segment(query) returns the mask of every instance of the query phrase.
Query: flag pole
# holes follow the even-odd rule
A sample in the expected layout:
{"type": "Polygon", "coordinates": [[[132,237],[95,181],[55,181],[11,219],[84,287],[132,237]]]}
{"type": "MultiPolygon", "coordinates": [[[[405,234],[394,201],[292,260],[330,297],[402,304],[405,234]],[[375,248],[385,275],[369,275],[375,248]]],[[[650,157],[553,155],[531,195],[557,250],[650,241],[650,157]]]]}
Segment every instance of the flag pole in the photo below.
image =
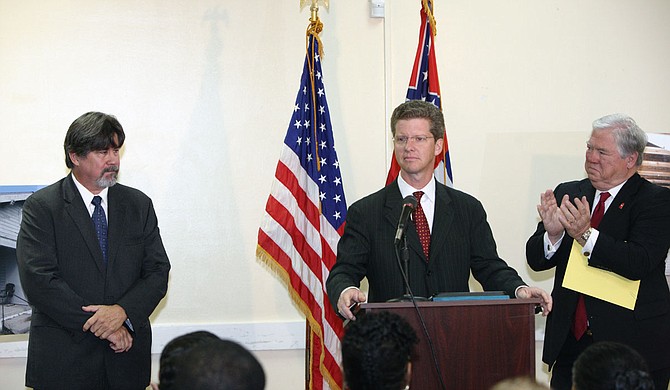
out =
{"type": "MultiPolygon", "coordinates": [[[[322,24],[318,17],[318,13],[319,9],[318,4],[318,0],[300,0],[301,11],[308,4],[311,2],[310,9],[311,15],[309,19],[310,23],[307,29],[306,35],[307,35],[306,49],[309,50],[309,40],[310,36],[314,36],[319,42],[319,50],[321,55],[322,47],[318,34],[322,31],[322,24]]],[[[309,318],[306,318],[305,325],[305,390],[311,390],[312,376],[312,364],[313,359],[312,342],[313,342],[311,324],[310,326],[309,318]]]]}
{"type": "MultiPolygon", "coordinates": [[[[316,40],[318,45],[318,56],[323,57],[323,47],[319,35],[323,28],[323,25],[318,17],[319,3],[320,3],[329,10],[329,0],[300,0],[300,5],[301,11],[306,5],[310,4],[310,23],[306,32],[306,50],[309,51],[313,46],[311,40],[316,40]]],[[[309,318],[306,318],[305,337],[305,390],[321,389],[321,384],[313,382],[317,378],[312,378],[312,373],[315,356],[313,356],[315,347],[314,343],[321,341],[314,338],[314,331],[311,326],[309,318]]],[[[314,63],[310,63],[310,71],[311,84],[314,85],[314,74],[311,70],[314,69],[314,63]]],[[[312,87],[312,106],[316,108],[316,97],[314,89],[312,87]]],[[[318,170],[320,165],[320,161],[318,157],[318,147],[314,150],[317,155],[316,164],[318,170]]],[[[315,57],[313,53],[308,52],[306,57],[313,61],[315,57]]],[[[316,109],[313,112],[313,123],[316,123],[316,109]]],[[[338,384],[334,384],[337,389],[338,384]]],[[[314,128],[315,133],[317,128],[314,128]]],[[[314,139],[317,138],[315,134],[314,139]]]]}
{"type": "Polygon", "coordinates": [[[318,17],[319,4],[329,5],[325,0],[302,0],[301,5],[309,4],[311,15],[306,34],[305,58],[298,91],[276,169],[271,189],[258,233],[257,259],[275,273],[286,286],[291,299],[299,311],[306,317],[305,388],[312,390],[341,390],[343,381],[340,365],[340,338],[344,332],[342,322],[325,293],[326,272],[336,263],[337,244],[343,233],[347,210],[340,168],[340,162],[337,156],[321,66],[321,42],[318,35],[324,28],[318,17]]]}

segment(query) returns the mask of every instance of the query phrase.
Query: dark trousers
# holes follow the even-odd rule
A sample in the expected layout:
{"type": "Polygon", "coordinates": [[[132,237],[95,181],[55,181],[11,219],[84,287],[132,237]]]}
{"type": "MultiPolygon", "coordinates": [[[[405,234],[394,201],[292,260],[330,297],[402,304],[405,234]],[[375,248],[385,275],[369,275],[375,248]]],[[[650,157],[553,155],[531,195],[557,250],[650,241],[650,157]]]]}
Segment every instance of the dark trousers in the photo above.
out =
{"type": "Polygon", "coordinates": [[[580,340],[576,340],[572,332],[569,332],[563,347],[551,369],[551,379],[550,384],[552,390],[572,390],[572,367],[574,362],[581,353],[589,346],[593,343],[593,337],[587,334],[584,335],[580,340]]]}

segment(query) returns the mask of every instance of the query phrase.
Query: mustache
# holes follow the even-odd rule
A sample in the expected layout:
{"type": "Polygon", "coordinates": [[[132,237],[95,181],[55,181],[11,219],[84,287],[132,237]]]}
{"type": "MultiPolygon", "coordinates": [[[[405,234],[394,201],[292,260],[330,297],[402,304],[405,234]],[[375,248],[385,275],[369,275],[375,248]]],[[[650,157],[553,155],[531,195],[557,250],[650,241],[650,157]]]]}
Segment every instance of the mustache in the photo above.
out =
{"type": "Polygon", "coordinates": [[[118,172],[119,170],[119,166],[109,166],[111,167],[104,168],[102,172],[103,174],[109,172],[118,172]]]}

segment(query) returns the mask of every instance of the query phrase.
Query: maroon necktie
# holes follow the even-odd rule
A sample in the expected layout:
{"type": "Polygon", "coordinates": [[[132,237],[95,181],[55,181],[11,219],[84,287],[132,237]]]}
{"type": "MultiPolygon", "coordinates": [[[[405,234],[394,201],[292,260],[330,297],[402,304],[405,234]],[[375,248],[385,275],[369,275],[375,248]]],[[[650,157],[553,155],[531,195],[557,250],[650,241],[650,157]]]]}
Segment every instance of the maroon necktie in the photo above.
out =
{"type": "Polygon", "coordinates": [[[421,205],[421,198],[424,194],[421,190],[413,193],[417,200],[417,206],[414,212],[414,220],[416,228],[426,259],[429,259],[430,238],[431,239],[429,226],[425,214],[421,205]]]}
{"type": "MultiPolygon", "coordinates": [[[[583,295],[579,293],[577,305],[575,312],[574,322],[572,328],[573,333],[578,341],[587,330],[588,323],[587,320],[587,315],[583,295]]],[[[597,228],[604,214],[605,207],[604,205],[606,201],[611,195],[607,192],[600,193],[600,198],[591,217],[591,227],[597,228]]]]}

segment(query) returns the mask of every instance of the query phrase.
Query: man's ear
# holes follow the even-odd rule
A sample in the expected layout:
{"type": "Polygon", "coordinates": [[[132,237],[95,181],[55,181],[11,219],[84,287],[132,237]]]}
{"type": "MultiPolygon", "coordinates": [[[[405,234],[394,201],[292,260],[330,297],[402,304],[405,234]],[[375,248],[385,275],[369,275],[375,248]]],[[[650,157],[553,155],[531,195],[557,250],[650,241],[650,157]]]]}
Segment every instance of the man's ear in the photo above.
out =
{"type": "Polygon", "coordinates": [[[79,164],[79,156],[74,152],[69,152],[69,157],[73,164],[73,165],[78,166],[79,164]]]}
{"type": "Polygon", "coordinates": [[[444,146],[444,138],[441,138],[435,141],[435,156],[437,156],[441,154],[444,146]]]}

